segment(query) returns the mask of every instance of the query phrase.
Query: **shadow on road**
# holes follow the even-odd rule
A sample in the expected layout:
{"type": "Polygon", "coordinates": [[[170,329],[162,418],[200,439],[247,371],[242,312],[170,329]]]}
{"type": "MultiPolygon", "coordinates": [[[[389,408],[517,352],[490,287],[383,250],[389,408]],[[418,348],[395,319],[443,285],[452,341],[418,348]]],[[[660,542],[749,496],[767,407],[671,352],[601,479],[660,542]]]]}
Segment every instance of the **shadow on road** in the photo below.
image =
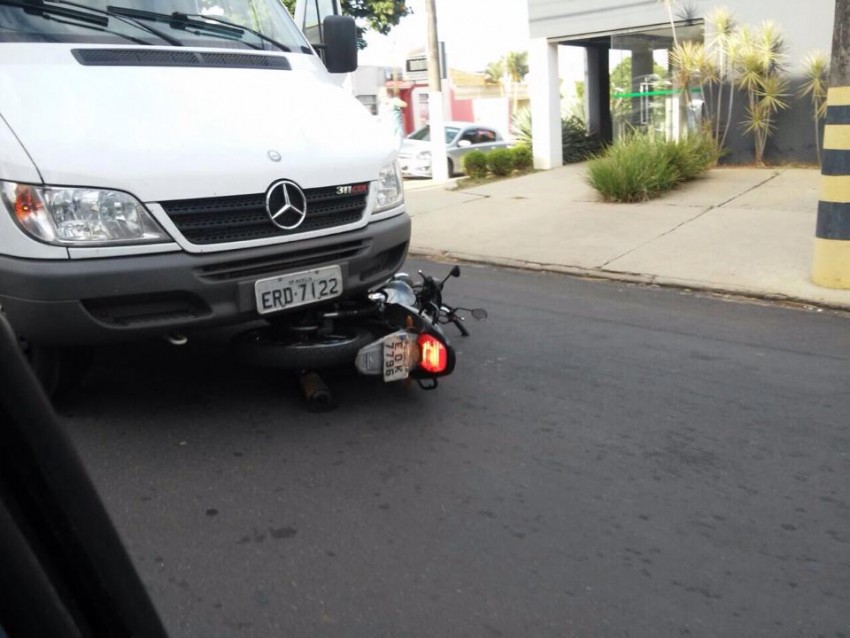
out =
{"type": "Polygon", "coordinates": [[[321,371],[321,375],[331,390],[338,408],[325,414],[315,414],[309,410],[296,372],[244,365],[234,359],[226,345],[212,341],[194,341],[184,346],[173,346],[163,342],[127,344],[101,348],[95,353],[95,361],[80,390],[57,404],[58,412],[70,415],[95,415],[120,421],[150,420],[155,426],[167,427],[168,421],[181,419],[176,416],[190,409],[199,417],[206,417],[211,422],[226,423],[226,427],[237,427],[246,407],[266,406],[285,415],[287,425],[310,425],[316,422],[331,423],[343,416],[381,404],[402,407],[418,403],[422,391],[416,386],[406,387],[403,383],[385,384],[378,378],[362,377],[351,367],[340,367],[321,371]]]}

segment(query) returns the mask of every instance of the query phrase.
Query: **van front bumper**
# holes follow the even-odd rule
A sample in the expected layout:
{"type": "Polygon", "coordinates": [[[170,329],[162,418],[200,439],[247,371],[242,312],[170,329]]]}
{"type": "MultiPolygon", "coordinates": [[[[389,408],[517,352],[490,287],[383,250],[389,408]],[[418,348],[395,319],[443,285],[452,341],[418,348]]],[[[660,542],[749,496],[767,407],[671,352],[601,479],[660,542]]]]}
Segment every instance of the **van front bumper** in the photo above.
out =
{"type": "Polygon", "coordinates": [[[408,250],[411,224],[407,213],[356,230],[320,238],[264,247],[200,254],[178,252],[136,256],[70,260],[30,260],[0,256],[0,305],[19,336],[33,342],[54,345],[80,345],[104,343],[164,335],[177,330],[184,332],[221,325],[244,323],[258,319],[254,288],[256,280],[332,265],[340,265],[343,281],[344,297],[356,296],[383,282],[401,267],[408,250]]]}

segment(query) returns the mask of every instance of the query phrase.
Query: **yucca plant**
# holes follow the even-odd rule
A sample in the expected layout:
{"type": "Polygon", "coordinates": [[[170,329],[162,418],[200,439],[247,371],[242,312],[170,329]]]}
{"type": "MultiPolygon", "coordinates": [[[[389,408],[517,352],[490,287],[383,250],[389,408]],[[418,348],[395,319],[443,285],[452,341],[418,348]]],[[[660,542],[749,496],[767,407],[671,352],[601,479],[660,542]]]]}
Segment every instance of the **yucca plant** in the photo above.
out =
{"type": "Polygon", "coordinates": [[[516,143],[525,146],[531,147],[532,143],[532,133],[531,112],[530,108],[525,107],[513,114],[511,121],[514,138],[516,143]]]}
{"type": "Polygon", "coordinates": [[[767,141],[775,129],[775,114],[788,106],[786,101],[788,82],[785,72],[785,54],[786,46],[783,36],[774,23],[766,21],[757,32],[747,27],[741,30],[734,62],[736,85],[745,92],[748,101],[746,118],[742,124],[745,130],[754,135],[754,157],[756,165],[763,165],[764,153],[767,141]]]}
{"type": "MultiPolygon", "coordinates": [[[[569,116],[561,119],[562,150],[564,163],[580,162],[585,160],[601,151],[604,145],[598,135],[588,134],[583,120],[575,116],[569,116]]],[[[523,108],[516,113],[512,120],[515,141],[517,145],[531,147],[532,141],[531,111],[527,108],[523,108]]]]}
{"type": "Polygon", "coordinates": [[[800,89],[800,97],[810,96],[813,109],[814,132],[818,165],[821,165],[820,123],[827,115],[827,96],[829,85],[829,62],[824,52],[816,51],[808,54],[803,63],[805,80],[800,89]]]}
{"type": "Polygon", "coordinates": [[[716,83],[718,76],[718,70],[708,54],[705,46],[701,43],[690,41],[683,41],[674,47],[670,54],[670,59],[673,70],[673,77],[675,85],[682,91],[682,103],[686,106],[692,102],[692,90],[699,85],[705,95],[705,85],[716,83]]]}
{"type": "Polygon", "coordinates": [[[714,104],[712,110],[713,127],[712,132],[715,141],[718,147],[722,148],[725,144],[731,122],[731,116],[734,103],[735,91],[730,89],[724,115],[724,87],[733,84],[733,66],[737,51],[736,35],[738,26],[736,17],[726,7],[719,7],[712,10],[706,17],[706,22],[709,26],[709,37],[706,44],[706,54],[713,64],[716,71],[716,81],[717,89],[716,96],[712,96],[714,104]]]}

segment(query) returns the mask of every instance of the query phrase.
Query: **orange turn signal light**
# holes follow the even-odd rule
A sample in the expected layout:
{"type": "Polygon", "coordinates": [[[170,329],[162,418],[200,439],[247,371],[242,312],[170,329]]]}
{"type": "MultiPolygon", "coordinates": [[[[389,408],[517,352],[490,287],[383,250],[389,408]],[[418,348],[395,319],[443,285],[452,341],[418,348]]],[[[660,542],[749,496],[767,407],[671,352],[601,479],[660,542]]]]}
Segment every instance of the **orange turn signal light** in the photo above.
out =
{"type": "Polygon", "coordinates": [[[447,364],[447,350],[443,343],[431,335],[427,334],[421,334],[417,341],[420,347],[421,356],[419,365],[424,371],[434,374],[442,373],[446,368],[447,364]]]}
{"type": "Polygon", "coordinates": [[[33,188],[25,185],[18,185],[15,194],[14,211],[15,215],[19,222],[25,222],[41,208],[41,204],[33,188]]]}

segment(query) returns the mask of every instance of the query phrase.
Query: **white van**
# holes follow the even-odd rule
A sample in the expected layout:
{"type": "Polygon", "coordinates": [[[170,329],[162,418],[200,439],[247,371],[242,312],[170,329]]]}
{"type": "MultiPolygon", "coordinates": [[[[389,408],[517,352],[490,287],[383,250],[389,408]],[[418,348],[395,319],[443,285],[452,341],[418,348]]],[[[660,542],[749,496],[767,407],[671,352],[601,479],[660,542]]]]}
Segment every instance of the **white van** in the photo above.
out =
{"type": "Polygon", "coordinates": [[[359,296],[397,271],[405,258],[411,231],[392,139],[341,83],[339,74],[356,68],[356,37],[353,19],[320,13],[337,11],[332,0],[299,0],[300,29],[278,0],[0,0],[0,304],[47,386],[71,384],[79,370],[81,347],[114,341],[172,335],[179,339],[197,329],[266,318],[293,323],[309,307],[359,296]]]}

